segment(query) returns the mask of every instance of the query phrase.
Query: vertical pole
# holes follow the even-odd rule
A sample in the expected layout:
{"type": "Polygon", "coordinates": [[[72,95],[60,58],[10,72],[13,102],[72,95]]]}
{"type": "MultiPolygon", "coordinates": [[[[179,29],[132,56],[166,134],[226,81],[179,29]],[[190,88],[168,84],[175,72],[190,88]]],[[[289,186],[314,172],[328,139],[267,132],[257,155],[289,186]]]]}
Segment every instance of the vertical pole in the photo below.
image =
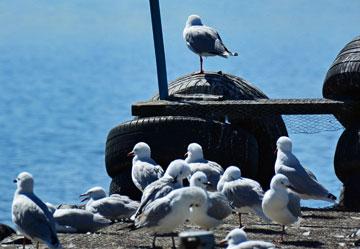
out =
{"type": "Polygon", "coordinates": [[[161,100],[167,99],[168,95],[168,88],[166,68],[165,56],[163,40],[162,31],[160,12],[159,1],[157,0],[149,0],[150,6],[152,24],[154,43],[156,59],[157,71],[158,80],[159,94],[161,100]]]}

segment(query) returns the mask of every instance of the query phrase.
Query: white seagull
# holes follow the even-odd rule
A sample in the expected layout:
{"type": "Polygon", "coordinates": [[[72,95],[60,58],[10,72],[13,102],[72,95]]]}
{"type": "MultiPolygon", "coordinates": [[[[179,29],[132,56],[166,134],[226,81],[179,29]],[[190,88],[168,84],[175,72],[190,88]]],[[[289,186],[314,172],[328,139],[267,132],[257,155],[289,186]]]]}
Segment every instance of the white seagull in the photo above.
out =
{"type": "Polygon", "coordinates": [[[253,212],[267,222],[271,221],[267,218],[262,209],[262,201],[264,192],[259,183],[254,180],[247,178],[241,176],[241,171],[238,167],[234,166],[229,166],[225,171],[219,182],[218,187],[221,191],[227,198],[229,201],[231,206],[238,212],[239,218],[240,227],[242,227],[241,217],[241,213],[253,212]]]}
{"type": "Polygon", "coordinates": [[[164,174],[164,170],[151,158],[151,150],[149,145],[143,142],[138,142],[134,147],[132,151],[128,153],[128,156],[134,156],[132,163],[132,180],[136,187],[141,191],[147,186],[154,181],[158,179],[164,174]]]}
{"type": "Polygon", "coordinates": [[[17,183],[17,189],[15,192],[12,207],[12,220],[15,224],[20,232],[32,240],[46,244],[50,249],[57,248],[62,248],[57,236],[55,226],[55,222],[52,215],[45,204],[33,193],[34,181],[32,175],[27,172],[21,172],[14,181],[17,183]]]}
{"type": "Polygon", "coordinates": [[[79,196],[84,197],[81,202],[87,201],[85,208],[86,210],[91,212],[95,214],[98,214],[108,219],[112,220],[129,219],[136,211],[139,206],[139,202],[132,200],[127,196],[120,195],[116,194],[111,195],[107,198],[105,190],[101,187],[98,186],[91,188],[84,193],[79,196]]]}
{"type": "Polygon", "coordinates": [[[301,212],[300,199],[296,193],[296,189],[290,184],[289,179],[285,175],[281,174],[276,174],[272,179],[270,184],[270,188],[265,194],[262,201],[262,207],[265,214],[269,218],[282,226],[281,242],[283,240],[283,236],[285,232],[285,226],[300,221],[301,212]]]}
{"type": "Polygon", "coordinates": [[[205,173],[208,179],[211,184],[208,189],[211,190],[216,190],[216,187],[221,175],[225,172],[224,171],[223,169],[218,163],[204,159],[203,151],[202,146],[196,143],[192,143],[188,145],[187,151],[188,152],[184,155],[187,156],[185,160],[189,165],[191,170],[191,175],[198,171],[205,173]]]}
{"type": "Polygon", "coordinates": [[[112,222],[109,220],[98,214],[95,214],[89,211],[81,209],[69,208],[71,209],[56,209],[53,214],[54,219],[56,223],[56,231],[64,233],[80,233],[95,232],[100,229],[110,225],[112,222]]]}
{"type": "Polygon", "coordinates": [[[221,224],[223,220],[227,217],[232,213],[232,209],[227,198],[221,193],[217,191],[215,192],[207,192],[206,188],[210,183],[207,179],[206,175],[202,172],[198,171],[191,176],[190,183],[190,187],[198,187],[204,190],[207,196],[207,206],[204,206],[204,209],[195,208],[197,209],[191,209],[190,221],[194,223],[204,229],[210,229],[215,227],[221,224]]]}
{"type": "Polygon", "coordinates": [[[190,167],[184,160],[178,159],[171,162],[165,172],[164,176],[150,184],[144,189],[143,193],[139,207],[136,212],[131,218],[133,220],[145,209],[148,204],[157,199],[165,196],[173,190],[183,187],[183,179],[187,178],[190,174],[190,167]]]}
{"type": "Polygon", "coordinates": [[[309,169],[305,168],[301,165],[299,161],[293,153],[292,155],[292,143],[291,139],[285,136],[281,136],[277,141],[277,158],[275,164],[275,173],[279,173],[285,175],[289,180],[292,186],[297,190],[299,195],[301,199],[311,199],[322,200],[334,203],[336,202],[336,197],[332,194],[324,187],[318,182],[315,176],[309,169]]]}
{"type": "MultiPolygon", "coordinates": [[[[144,228],[154,233],[153,248],[155,248],[155,238],[161,234],[174,232],[176,228],[184,223],[190,217],[190,208],[195,209],[203,209],[206,204],[207,198],[205,192],[201,189],[197,187],[186,187],[174,190],[164,197],[157,199],[150,203],[143,212],[136,217],[135,222],[135,229],[144,228]]],[[[174,242],[173,233],[172,235],[173,247],[175,247],[174,242]]]]}
{"type": "Polygon", "coordinates": [[[237,56],[239,53],[233,53],[228,50],[223,43],[221,38],[216,30],[210,27],[203,25],[201,20],[198,15],[190,15],[187,20],[183,33],[183,37],[189,49],[195,53],[200,56],[200,73],[203,73],[203,56],[220,56],[226,58],[230,56],[237,56]]]}
{"type": "Polygon", "coordinates": [[[228,244],[227,249],[275,249],[275,245],[271,243],[263,241],[257,240],[248,240],[247,235],[244,230],[239,228],[236,228],[231,231],[227,235],[224,240],[220,241],[220,245],[228,244]]]}

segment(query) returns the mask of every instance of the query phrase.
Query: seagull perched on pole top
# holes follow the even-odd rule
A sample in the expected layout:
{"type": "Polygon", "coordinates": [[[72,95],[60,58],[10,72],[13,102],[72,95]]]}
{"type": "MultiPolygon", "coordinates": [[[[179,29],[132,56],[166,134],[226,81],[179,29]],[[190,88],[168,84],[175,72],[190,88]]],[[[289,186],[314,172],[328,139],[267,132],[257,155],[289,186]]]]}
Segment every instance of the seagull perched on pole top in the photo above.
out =
{"type": "Polygon", "coordinates": [[[203,73],[203,56],[215,56],[217,55],[226,58],[230,56],[237,56],[239,53],[234,53],[228,50],[225,46],[217,31],[210,27],[203,25],[201,20],[198,15],[190,15],[187,20],[183,33],[183,37],[189,49],[200,56],[200,72],[198,73],[203,73]]]}

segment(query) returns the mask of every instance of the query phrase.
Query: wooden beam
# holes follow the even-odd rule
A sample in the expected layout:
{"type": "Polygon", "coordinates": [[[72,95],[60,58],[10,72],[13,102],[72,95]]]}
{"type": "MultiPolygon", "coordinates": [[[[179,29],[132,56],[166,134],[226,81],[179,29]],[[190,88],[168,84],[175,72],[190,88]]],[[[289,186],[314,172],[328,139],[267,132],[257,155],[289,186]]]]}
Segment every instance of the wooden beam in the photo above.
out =
{"type": "Polygon", "coordinates": [[[180,115],[199,116],[222,116],[226,115],[231,116],[241,116],[268,115],[281,114],[285,115],[324,114],[336,114],[344,111],[358,113],[360,112],[360,102],[350,101],[349,102],[332,100],[319,98],[320,99],[269,99],[247,100],[234,100],[212,101],[159,101],[139,102],[132,105],[132,114],[135,116],[151,116],[172,115],[176,116],[180,115]]]}

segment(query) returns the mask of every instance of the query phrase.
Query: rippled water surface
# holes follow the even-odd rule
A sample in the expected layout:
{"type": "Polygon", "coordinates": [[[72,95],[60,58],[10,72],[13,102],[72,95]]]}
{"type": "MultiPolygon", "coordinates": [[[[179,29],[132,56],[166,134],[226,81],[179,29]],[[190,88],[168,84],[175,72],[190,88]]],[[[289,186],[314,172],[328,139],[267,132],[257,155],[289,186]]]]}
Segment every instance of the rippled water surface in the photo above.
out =
{"type": "MultiPolygon", "coordinates": [[[[113,127],[121,122],[131,119],[130,105],[136,101],[148,99],[157,92],[156,73],[148,1],[133,0],[85,1],[23,1],[0,1],[0,102],[0,223],[11,224],[11,201],[16,186],[11,181],[18,173],[27,170],[35,176],[35,191],[45,201],[56,203],[64,202],[71,203],[78,202],[78,195],[91,186],[98,185],[108,188],[110,181],[104,166],[104,150],[107,133],[113,127]]],[[[322,83],[327,70],[338,52],[346,43],[359,34],[360,1],[248,1],[188,1],[161,1],[163,27],[169,80],[199,69],[198,58],[187,49],[182,38],[182,31],[188,14],[198,13],[202,17],[204,23],[217,28],[228,48],[239,52],[239,57],[227,59],[211,58],[205,60],[205,70],[222,71],[243,77],[260,88],[270,97],[284,98],[299,97],[321,97],[322,83]]],[[[334,174],[333,159],[336,143],[341,131],[320,133],[313,135],[291,134],[294,141],[294,151],[303,163],[313,170],[323,184],[338,196],[341,185],[334,174]]],[[[306,202],[311,206],[323,206],[328,204],[321,202],[306,202]]]]}

